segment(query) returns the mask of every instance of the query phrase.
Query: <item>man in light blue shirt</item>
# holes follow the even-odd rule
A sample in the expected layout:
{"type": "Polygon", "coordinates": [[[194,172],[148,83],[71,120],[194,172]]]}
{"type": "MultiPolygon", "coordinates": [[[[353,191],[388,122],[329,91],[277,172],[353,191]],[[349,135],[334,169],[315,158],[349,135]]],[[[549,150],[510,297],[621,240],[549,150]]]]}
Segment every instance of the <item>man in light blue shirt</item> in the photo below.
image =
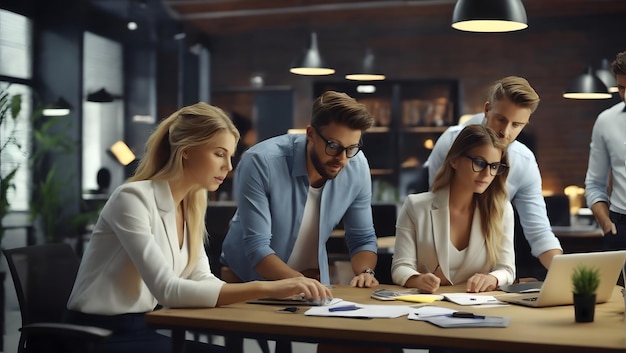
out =
{"type": "Polygon", "coordinates": [[[223,244],[221,262],[242,281],[266,279],[271,280],[300,276],[319,278],[322,283],[331,284],[326,243],[336,225],[343,220],[346,241],[355,275],[351,282],[351,286],[368,287],[379,285],[373,273],[377,260],[377,245],[371,210],[371,179],[368,162],[360,151],[362,133],[372,125],[373,119],[364,106],[343,93],[327,91],[314,102],[311,123],[303,135],[283,135],[260,142],[246,151],[236,169],[234,182],[235,196],[238,208],[223,244]]]}
{"type": "MultiPolygon", "coordinates": [[[[509,198],[517,210],[524,235],[530,246],[532,255],[538,258],[544,267],[548,268],[554,255],[562,254],[562,250],[559,240],[552,232],[541,187],[542,181],[536,159],[532,151],[516,139],[523,129],[528,123],[531,115],[539,104],[539,97],[526,79],[514,76],[509,76],[495,82],[490,88],[488,99],[484,107],[484,113],[476,115],[463,125],[483,123],[495,130],[502,141],[509,145],[507,149],[510,167],[507,182],[507,187],[509,198]]],[[[426,163],[428,167],[430,187],[446,155],[448,150],[463,127],[462,125],[449,127],[438,139],[426,163]]]]}
{"type": "Polygon", "coordinates": [[[601,113],[594,124],[591,140],[588,168],[585,181],[585,194],[586,200],[605,235],[603,239],[604,248],[608,250],[626,249],[626,106],[625,102],[626,72],[626,51],[618,54],[611,65],[612,70],[616,77],[619,95],[622,101],[601,113]],[[609,178],[612,178],[610,196],[607,191],[609,178]]]}

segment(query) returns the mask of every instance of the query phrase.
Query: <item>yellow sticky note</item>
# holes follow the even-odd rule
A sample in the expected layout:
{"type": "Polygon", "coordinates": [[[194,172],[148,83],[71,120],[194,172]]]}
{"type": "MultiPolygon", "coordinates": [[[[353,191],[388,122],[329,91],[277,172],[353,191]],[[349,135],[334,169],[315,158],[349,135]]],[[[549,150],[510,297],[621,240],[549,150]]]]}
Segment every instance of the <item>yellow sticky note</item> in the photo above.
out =
{"type": "Polygon", "coordinates": [[[395,297],[395,300],[399,300],[403,301],[421,303],[431,303],[437,301],[443,300],[443,296],[442,295],[432,294],[414,294],[410,295],[406,295],[400,296],[395,297]]]}

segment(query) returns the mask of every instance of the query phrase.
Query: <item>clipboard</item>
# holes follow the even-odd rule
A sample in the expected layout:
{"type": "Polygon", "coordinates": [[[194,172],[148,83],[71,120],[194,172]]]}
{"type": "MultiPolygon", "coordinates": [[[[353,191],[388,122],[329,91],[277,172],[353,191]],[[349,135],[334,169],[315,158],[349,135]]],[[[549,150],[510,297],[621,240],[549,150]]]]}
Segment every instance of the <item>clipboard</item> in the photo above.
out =
{"type": "Polygon", "coordinates": [[[477,327],[507,327],[511,321],[509,317],[486,316],[483,318],[457,318],[444,315],[440,316],[434,316],[426,318],[423,320],[442,328],[454,328],[477,327]]]}

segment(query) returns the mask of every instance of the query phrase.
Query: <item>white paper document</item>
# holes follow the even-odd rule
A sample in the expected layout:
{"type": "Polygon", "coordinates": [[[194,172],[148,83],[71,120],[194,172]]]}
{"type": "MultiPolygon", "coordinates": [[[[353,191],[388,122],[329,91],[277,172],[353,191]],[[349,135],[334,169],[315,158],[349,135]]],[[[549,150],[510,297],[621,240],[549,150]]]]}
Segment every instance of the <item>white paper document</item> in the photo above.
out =
{"type": "Polygon", "coordinates": [[[394,318],[408,315],[412,309],[407,305],[378,305],[362,304],[346,301],[342,301],[337,304],[317,307],[312,307],[303,314],[310,316],[341,317],[364,318],[394,318]],[[350,307],[350,310],[344,310],[332,311],[336,308],[340,308],[343,307],[350,307]]]}
{"type": "Polygon", "coordinates": [[[448,293],[444,294],[443,293],[444,299],[459,305],[468,305],[501,304],[506,305],[507,303],[500,301],[491,295],[478,294],[466,293],[448,293]]]}
{"type": "Polygon", "coordinates": [[[433,306],[425,306],[415,309],[411,309],[407,319],[413,320],[424,321],[431,317],[448,315],[453,313],[457,311],[457,310],[443,307],[433,306]]]}

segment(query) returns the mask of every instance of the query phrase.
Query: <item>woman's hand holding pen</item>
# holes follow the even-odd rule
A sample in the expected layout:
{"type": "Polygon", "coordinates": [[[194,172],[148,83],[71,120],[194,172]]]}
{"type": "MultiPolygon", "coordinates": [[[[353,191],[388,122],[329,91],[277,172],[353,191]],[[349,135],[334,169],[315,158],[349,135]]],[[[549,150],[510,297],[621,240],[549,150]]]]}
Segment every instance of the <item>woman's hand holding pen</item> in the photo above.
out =
{"type": "Polygon", "coordinates": [[[410,278],[412,283],[411,287],[417,288],[421,293],[435,293],[439,288],[441,283],[441,279],[432,273],[422,273],[418,275],[410,278]]]}
{"type": "Polygon", "coordinates": [[[441,279],[433,273],[439,268],[439,265],[436,266],[434,271],[431,272],[425,264],[421,264],[424,269],[426,271],[416,276],[412,276],[405,284],[406,288],[407,287],[417,288],[420,292],[425,293],[435,293],[439,288],[441,284],[441,279]]]}

